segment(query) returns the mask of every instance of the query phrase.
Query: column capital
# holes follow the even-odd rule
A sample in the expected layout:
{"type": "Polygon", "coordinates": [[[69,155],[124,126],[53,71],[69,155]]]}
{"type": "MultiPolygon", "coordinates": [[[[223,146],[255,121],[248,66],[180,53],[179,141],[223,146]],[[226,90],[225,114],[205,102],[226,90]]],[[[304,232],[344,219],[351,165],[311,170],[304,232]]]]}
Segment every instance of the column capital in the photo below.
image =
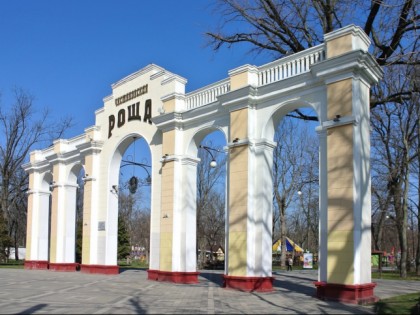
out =
{"type": "Polygon", "coordinates": [[[256,152],[262,151],[264,150],[273,151],[274,149],[277,145],[277,143],[273,141],[268,139],[263,138],[261,139],[253,139],[249,141],[250,149],[256,152]]]}

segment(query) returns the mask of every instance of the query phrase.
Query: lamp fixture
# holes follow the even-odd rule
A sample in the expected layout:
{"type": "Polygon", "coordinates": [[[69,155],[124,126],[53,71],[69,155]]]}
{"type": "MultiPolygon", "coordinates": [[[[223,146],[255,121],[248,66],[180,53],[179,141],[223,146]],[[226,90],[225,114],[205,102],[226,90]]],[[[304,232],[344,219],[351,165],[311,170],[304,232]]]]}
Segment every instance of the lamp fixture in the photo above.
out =
{"type": "Polygon", "coordinates": [[[51,181],[49,184],[49,190],[52,192],[53,191],[56,184],[56,182],[55,181],[51,181]]]}
{"type": "Polygon", "coordinates": [[[116,185],[112,185],[112,189],[109,191],[113,193],[118,194],[118,186],[116,185]]]}
{"type": "Polygon", "coordinates": [[[164,154],[160,160],[161,163],[165,163],[166,161],[167,156],[168,158],[168,154],[164,154]]]}
{"type": "Polygon", "coordinates": [[[219,150],[206,146],[200,145],[199,148],[205,149],[210,155],[212,159],[210,163],[210,167],[212,168],[216,168],[217,167],[217,163],[216,158],[215,160],[213,153],[212,155],[211,151],[221,152],[219,150]]]}
{"type": "Polygon", "coordinates": [[[147,177],[144,179],[139,180],[136,176],[132,176],[129,181],[129,189],[131,193],[135,193],[137,189],[138,184],[145,185],[151,185],[152,179],[149,170],[147,169],[152,167],[151,166],[146,164],[132,161],[128,160],[122,160],[123,164],[121,164],[120,168],[122,168],[129,165],[142,167],[141,168],[147,173],[147,177]]]}

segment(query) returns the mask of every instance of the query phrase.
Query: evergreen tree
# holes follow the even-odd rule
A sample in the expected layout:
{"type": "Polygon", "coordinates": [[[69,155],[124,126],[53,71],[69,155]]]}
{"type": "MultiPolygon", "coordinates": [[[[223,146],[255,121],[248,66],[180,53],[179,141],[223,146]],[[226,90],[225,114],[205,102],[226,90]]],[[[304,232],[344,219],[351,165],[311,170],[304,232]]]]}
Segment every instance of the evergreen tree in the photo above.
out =
{"type": "Polygon", "coordinates": [[[82,252],[83,234],[83,222],[82,220],[78,220],[76,226],[76,254],[75,258],[77,263],[81,263],[82,257],[82,252]]]}
{"type": "Polygon", "coordinates": [[[118,219],[118,257],[117,255],[118,260],[124,259],[128,256],[129,256],[131,252],[130,239],[128,231],[126,222],[120,217],[118,219]]]}

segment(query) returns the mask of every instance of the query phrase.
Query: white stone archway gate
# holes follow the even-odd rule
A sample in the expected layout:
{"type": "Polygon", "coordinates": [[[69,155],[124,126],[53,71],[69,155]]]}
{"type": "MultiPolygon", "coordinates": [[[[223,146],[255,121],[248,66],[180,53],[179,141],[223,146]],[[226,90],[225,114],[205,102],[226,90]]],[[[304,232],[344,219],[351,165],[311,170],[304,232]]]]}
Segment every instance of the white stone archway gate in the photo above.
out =
{"type": "Polygon", "coordinates": [[[85,171],[82,262],[80,272],[113,274],[118,273],[117,256],[118,195],[113,187],[117,184],[122,156],[134,137],[143,137],[150,146],[152,163],[150,259],[149,280],[196,283],[198,275],[196,264],[196,184],[197,148],[208,130],[221,130],[226,137],[228,153],[227,176],[227,226],[224,286],[245,291],[272,291],[272,168],[275,126],[286,113],[299,107],[311,107],[316,113],[320,122],[317,130],[320,140],[320,228],[319,281],[315,283],[318,297],[357,303],[375,299],[370,269],[371,247],[370,220],[370,177],[369,88],[380,79],[382,72],[368,51],[370,40],[359,27],[351,25],[326,35],[324,44],[259,67],[246,65],[230,71],[228,78],[190,93],[185,93],[186,79],[152,64],[112,85],[112,94],[104,99],[104,107],[96,111],[95,126],[86,129],[83,135],[67,140],[57,140],[52,147],[31,153],[30,162],[23,166],[30,176],[28,200],[27,249],[26,269],[49,269],[59,271],[75,271],[77,267],[74,257],[74,223],[76,175],[82,166],[85,171]]]}

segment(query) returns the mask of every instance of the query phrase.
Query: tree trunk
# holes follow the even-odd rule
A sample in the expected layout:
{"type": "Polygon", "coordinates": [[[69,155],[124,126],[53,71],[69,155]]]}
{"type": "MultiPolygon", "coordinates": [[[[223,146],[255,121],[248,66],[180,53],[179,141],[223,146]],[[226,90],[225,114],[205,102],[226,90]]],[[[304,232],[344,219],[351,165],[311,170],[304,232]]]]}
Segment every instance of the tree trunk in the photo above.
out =
{"type": "MultiPolygon", "coordinates": [[[[419,215],[418,215],[417,218],[418,218],[417,223],[417,242],[416,259],[416,275],[419,276],[420,276],[420,220],[419,215]]],[[[420,207],[418,207],[418,213],[419,214],[419,210],[420,207]]]]}
{"type": "Polygon", "coordinates": [[[416,275],[420,277],[420,144],[420,107],[418,101],[417,103],[417,144],[418,142],[417,151],[417,156],[418,166],[417,170],[418,172],[417,176],[418,180],[417,191],[418,200],[417,209],[417,240],[416,261],[416,275]]]}
{"type": "Polygon", "coordinates": [[[280,221],[281,229],[280,233],[281,237],[281,259],[280,263],[281,267],[285,267],[286,265],[286,255],[287,251],[286,238],[286,232],[287,234],[286,227],[286,221],[285,212],[286,210],[284,197],[281,197],[276,194],[279,202],[280,221]]]}
{"type": "Polygon", "coordinates": [[[19,246],[18,241],[16,236],[14,242],[15,256],[15,260],[18,261],[19,259],[19,246]]]}

